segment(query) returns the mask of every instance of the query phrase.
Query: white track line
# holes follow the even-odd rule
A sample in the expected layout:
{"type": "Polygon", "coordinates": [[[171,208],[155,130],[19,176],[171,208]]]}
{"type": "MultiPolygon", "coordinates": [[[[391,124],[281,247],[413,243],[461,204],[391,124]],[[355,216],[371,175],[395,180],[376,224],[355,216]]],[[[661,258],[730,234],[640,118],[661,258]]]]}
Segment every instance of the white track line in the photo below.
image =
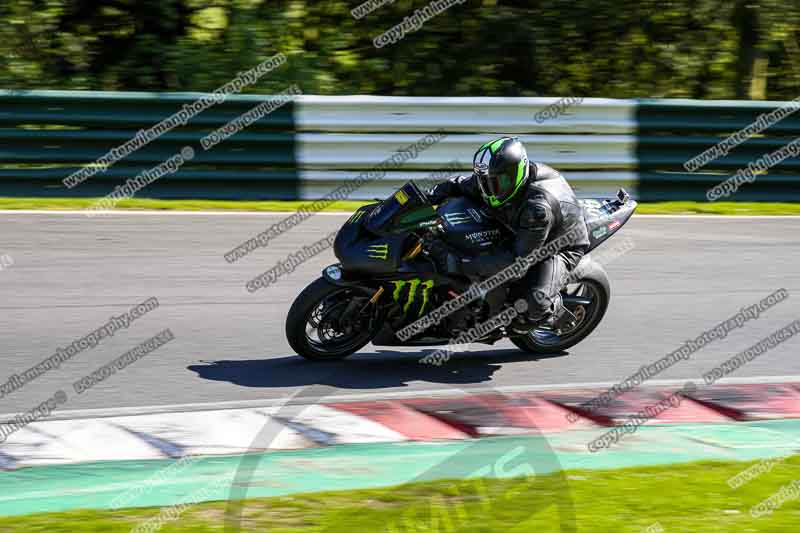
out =
{"type": "MultiPolygon", "coordinates": [[[[296,406],[356,401],[366,401],[429,397],[449,397],[485,393],[514,393],[544,391],[566,389],[608,389],[619,382],[583,382],[577,383],[508,386],[502,387],[466,386],[462,388],[432,389],[423,389],[411,391],[381,392],[373,392],[293,399],[297,394],[297,390],[290,391],[285,397],[257,400],[229,401],[148,406],[92,409],[56,411],[45,420],[64,420],[90,418],[96,418],[213,410],[251,408],[256,409],[289,406],[296,406]]],[[[762,376],[752,377],[722,378],[717,384],[735,384],[800,383],[800,376],[762,376]]],[[[641,388],[652,386],[682,386],[688,381],[697,381],[697,375],[686,379],[648,380],[641,388]]],[[[19,413],[0,415],[0,421],[11,420],[19,413]]]]}

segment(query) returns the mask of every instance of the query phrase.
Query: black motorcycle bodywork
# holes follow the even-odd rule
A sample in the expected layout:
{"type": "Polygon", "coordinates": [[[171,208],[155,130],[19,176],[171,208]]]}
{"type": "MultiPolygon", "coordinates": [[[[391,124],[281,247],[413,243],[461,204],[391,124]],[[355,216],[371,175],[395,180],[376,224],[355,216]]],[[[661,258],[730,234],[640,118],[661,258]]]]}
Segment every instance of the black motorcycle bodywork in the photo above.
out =
{"type": "MultiPolygon", "coordinates": [[[[409,182],[387,199],[359,208],[340,229],[334,244],[334,251],[340,263],[325,268],[322,276],[304,289],[291,306],[286,323],[287,341],[297,353],[311,360],[329,360],[347,357],[367,344],[418,346],[451,344],[465,332],[483,332],[470,341],[491,344],[506,337],[520,349],[532,353],[550,353],[562,351],[580,342],[594,330],[602,320],[610,302],[610,284],[603,268],[586,253],[561,292],[561,304],[554,323],[530,324],[520,315],[521,322],[485,327],[489,320],[508,310],[520,293],[517,280],[472,292],[469,301],[446,313],[440,312],[441,319],[410,337],[399,338],[397,333],[448,301],[468,292],[476,281],[459,275],[448,275],[455,270],[441,264],[441,247],[451,249],[445,258],[462,255],[493,254],[497,246],[507,246],[514,233],[496,222],[486,208],[467,198],[451,198],[434,208],[413,182],[409,182]]],[[[607,200],[582,200],[590,239],[590,251],[617,233],[633,214],[637,204],[621,189],[616,198],[607,200]]]]}

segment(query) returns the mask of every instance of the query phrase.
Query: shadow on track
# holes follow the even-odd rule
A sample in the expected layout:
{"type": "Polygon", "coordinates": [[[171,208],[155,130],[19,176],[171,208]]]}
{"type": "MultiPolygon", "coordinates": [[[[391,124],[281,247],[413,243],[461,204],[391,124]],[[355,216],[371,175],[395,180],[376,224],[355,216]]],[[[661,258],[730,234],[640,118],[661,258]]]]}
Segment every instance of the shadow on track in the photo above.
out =
{"type": "Polygon", "coordinates": [[[208,361],[187,367],[202,378],[214,381],[225,381],[245,387],[300,387],[316,385],[325,385],[343,389],[376,389],[406,386],[416,381],[445,384],[465,384],[490,382],[494,373],[505,363],[545,359],[566,356],[567,352],[545,355],[527,354],[515,349],[489,350],[469,352],[460,357],[456,356],[440,366],[419,363],[420,359],[435,349],[427,349],[418,353],[400,352],[382,349],[371,353],[360,353],[342,361],[320,362],[308,362],[298,356],[290,356],[266,359],[208,361]]]}

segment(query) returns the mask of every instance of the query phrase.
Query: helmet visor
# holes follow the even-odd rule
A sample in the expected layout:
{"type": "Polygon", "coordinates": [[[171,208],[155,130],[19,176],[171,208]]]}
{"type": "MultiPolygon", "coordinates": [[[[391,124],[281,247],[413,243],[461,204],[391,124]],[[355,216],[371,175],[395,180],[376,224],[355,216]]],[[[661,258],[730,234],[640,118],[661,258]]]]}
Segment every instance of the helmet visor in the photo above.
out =
{"type": "Polygon", "coordinates": [[[504,203],[514,195],[518,187],[517,173],[511,173],[507,172],[495,173],[488,172],[481,174],[477,174],[479,186],[484,197],[488,204],[494,207],[498,206],[504,203]]]}
{"type": "Polygon", "coordinates": [[[487,193],[502,202],[508,198],[514,193],[516,186],[516,174],[506,172],[500,173],[487,173],[484,178],[484,186],[487,193]]]}

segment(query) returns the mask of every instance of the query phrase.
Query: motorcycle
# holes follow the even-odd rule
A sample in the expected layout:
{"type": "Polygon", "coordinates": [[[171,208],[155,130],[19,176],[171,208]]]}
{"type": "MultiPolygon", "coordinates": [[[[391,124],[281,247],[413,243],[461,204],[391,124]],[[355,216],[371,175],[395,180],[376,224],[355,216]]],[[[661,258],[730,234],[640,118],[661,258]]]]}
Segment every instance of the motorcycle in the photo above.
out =
{"type": "MultiPolygon", "coordinates": [[[[295,352],[310,360],[335,360],[347,357],[371,342],[377,346],[431,346],[452,344],[458,335],[508,309],[519,294],[513,281],[481,293],[465,305],[438,318],[437,322],[408,337],[409,326],[428,316],[435,309],[469,291],[474,281],[445,269],[431,252],[435,241],[460,254],[490,253],[514,237],[508,228],[496,222],[485,207],[465,197],[450,198],[435,208],[412,180],[387,199],[361,207],[344,224],[334,240],[334,252],[339,262],[324,269],[321,276],[305,288],[294,301],[287,316],[285,331],[288,342],[295,352]]],[[[492,344],[506,337],[521,350],[536,354],[561,352],[579,343],[592,333],[602,321],[610,301],[610,282],[604,269],[589,253],[617,233],[631,217],[638,204],[621,188],[615,199],[581,199],[591,246],[561,290],[561,302],[556,321],[546,325],[535,325],[522,332],[503,324],[471,342],[492,344]]]]}

